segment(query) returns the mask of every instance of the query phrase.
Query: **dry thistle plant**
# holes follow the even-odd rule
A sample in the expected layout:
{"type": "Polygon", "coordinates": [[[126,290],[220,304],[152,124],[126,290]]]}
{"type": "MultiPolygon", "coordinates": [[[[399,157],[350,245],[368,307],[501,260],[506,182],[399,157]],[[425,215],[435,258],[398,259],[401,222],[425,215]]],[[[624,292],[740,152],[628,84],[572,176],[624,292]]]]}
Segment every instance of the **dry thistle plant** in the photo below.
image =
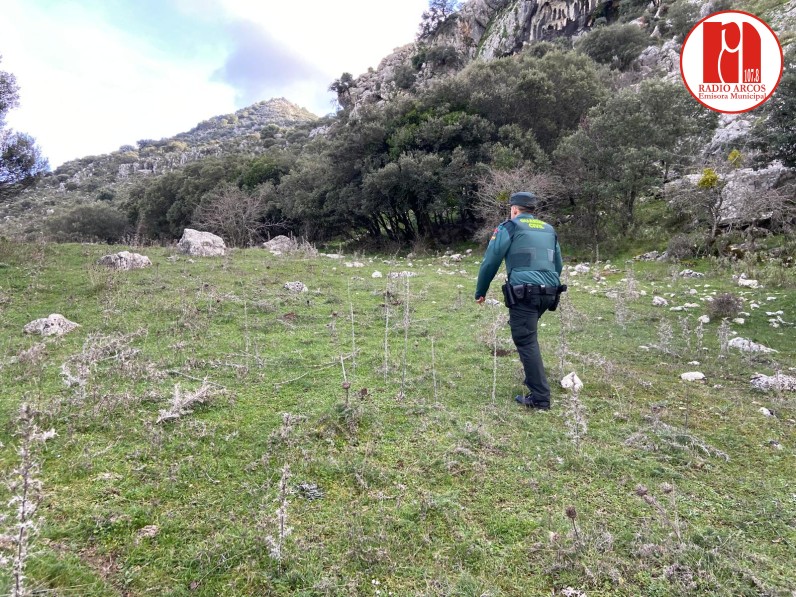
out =
{"type": "MultiPolygon", "coordinates": [[[[567,359],[569,351],[568,337],[574,328],[575,314],[573,306],[566,293],[562,293],[558,310],[560,319],[559,344],[558,342],[557,351],[559,359],[559,372],[561,377],[565,376],[565,371],[567,364],[567,359]]],[[[562,284],[566,284],[568,276],[565,272],[562,280],[562,284]]]]}
{"type": "Polygon", "coordinates": [[[20,462],[12,471],[6,484],[12,496],[7,505],[14,511],[11,516],[1,515],[0,522],[5,530],[0,536],[0,565],[5,566],[11,563],[11,597],[21,597],[31,594],[25,584],[26,579],[25,572],[26,564],[32,553],[31,547],[33,539],[40,529],[41,519],[35,515],[43,498],[43,484],[39,477],[41,470],[38,458],[41,447],[46,441],[56,435],[54,430],[42,431],[36,424],[36,414],[28,404],[23,403],[17,420],[18,429],[17,434],[20,440],[17,452],[20,462]],[[9,552],[8,557],[2,551],[9,552]]]}
{"type": "Polygon", "coordinates": [[[403,319],[404,335],[404,343],[402,363],[402,374],[400,394],[401,399],[405,399],[405,388],[407,369],[407,360],[408,338],[410,323],[410,303],[409,280],[408,276],[404,278],[405,284],[404,309],[403,319]]]}
{"type": "Polygon", "coordinates": [[[389,368],[389,332],[390,310],[390,299],[392,295],[392,280],[388,275],[384,294],[385,326],[383,352],[383,364],[384,382],[387,383],[387,380],[389,368]]]}
{"type": "Polygon", "coordinates": [[[292,533],[292,528],[288,526],[288,515],[287,511],[288,505],[288,483],[291,476],[289,464],[285,463],[282,469],[281,476],[279,483],[277,500],[279,504],[274,517],[272,519],[276,526],[276,533],[267,535],[264,540],[269,547],[269,554],[273,559],[279,563],[281,568],[284,557],[286,539],[292,533]]]}
{"type": "Polygon", "coordinates": [[[565,413],[565,423],[567,430],[567,434],[572,440],[575,445],[577,453],[580,453],[582,442],[588,431],[588,427],[585,407],[579,398],[580,386],[574,385],[569,390],[565,413]]]}
{"type": "Polygon", "coordinates": [[[704,333],[705,333],[703,320],[700,319],[694,331],[696,339],[696,347],[697,353],[701,355],[703,351],[704,345],[704,333]]]}
{"type": "Polygon", "coordinates": [[[629,313],[627,302],[627,293],[623,291],[618,291],[614,300],[615,318],[616,323],[623,329],[626,329],[629,313]]]}
{"type": "Polygon", "coordinates": [[[672,325],[668,320],[662,319],[659,324],[658,329],[658,349],[667,354],[672,354],[672,343],[674,336],[672,325]]]}
{"type": "Polygon", "coordinates": [[[205,377],[200,388],[191,393],[183,393],[180,388],[180,384],[175,384],[172,401],[168,409],[160,409],[158,418],[156,422],[159,423],[176,420],[193,412],[193,408],[197,405],[206,403],[211,397],[211,387],[205,377]]]}
{"type": "Polygon", "coordinates": [[[689,354],[692,348],[691,341],[691,325],[690,318],[686,316],[679,317],[679,322],[681,330],[681,335],[686,347],[689,354]]]}
{"type": "Polygon", "coordinates": [[[432,368],[432,374],[434,393],[434,400],[435,404],[438,404],[438,391],[436,371],[436,367],[435,348],[434,339],[435,338],[431,337],[431,346],[432,368]]]}
{"type": "Polygon", "coordinates": [[[642,500],[653,508],[659,516],[661,520],[666,526],[670,528],[677,540],[678,545],[682,546],[683,542],[676,507],[676,501],[674,493],[674,487],[668,483],[661,484],[661,491],[665,494],[670,496],[670,504],[674,515],[670,516],[666,510],[649,491],[646,486],[640,484],[636,487],[635,492],[642,500]]]}
{"type": "Polygon", "coordinates": [[[493,378],[491,399],[493,406],[496,402],[496,395],[498,360],[497,362],[499,339],[499,330],[507,324],[508,320],[508,315],[501,310],[496,312],[495,316],[489,327],[488,333],[489,341],[493,349],[493,378]]]}
{"type": "Polygon", "coordinates": [[[568,506],[565,510],[566,515],[572,524],[573,530],[574,535],[578,544],[581,544],[581,539],[578,527],[576,523],[577,516],[577,512],[575,506],[568,506]]]}
{"type": "Polygon", "coordinates": [[[718,336],[720,348],[720,355],[726,355],[729,349],[730,331],[730,326],[727,320],[723,319],[721,324],[718,329],[718,336]]]}
{"type": "Polygon", "coordinates": [[[347,289],[349,304],[351,326],[352,348],[351,352],[352,358],[352,376],[355,376],[356,370],[356,345],[355,326],[353,302],[352,301],[351,294],[350,279],[348,282],[347,289]]]}

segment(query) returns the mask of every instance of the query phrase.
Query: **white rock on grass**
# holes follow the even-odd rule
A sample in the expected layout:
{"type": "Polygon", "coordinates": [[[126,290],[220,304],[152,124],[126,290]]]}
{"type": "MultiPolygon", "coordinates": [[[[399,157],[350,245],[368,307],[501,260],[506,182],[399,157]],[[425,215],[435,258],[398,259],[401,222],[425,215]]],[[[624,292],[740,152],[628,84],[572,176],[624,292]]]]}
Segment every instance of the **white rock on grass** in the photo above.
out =
{"type": "Polygon", "coordinates": [[[295,250],[297,247],[297,242],[289,237],[282,235],[278,235],[272,239],[263,243],[262,247],[272,252],[278,252],[278,254],[295,250]]]}
{"type": "Polygon", "coordinates": [[[654,296],[653,298],[652,305],[658,307],[663,307],[668,306],[668,302],[665,298],[658,296],[654,296]]]}
{"type": "Polygon", "coordinates": [[[590,272],[590,268],[588,265],[584,264],[579,264],[574,267],[574,272],[578,274],[585,274],[590,272]]]}
{"type": "Polygon", "coordinates": [[[703,315],[698,318],[698,322],[704,324],[709,324],[711,320],[710,321],[710,317],[706,315],[703,315]]]}
{"type": "Polygon", "coordinates": [[[755,352],[767,354],[779,352],[775,350],[762,345],[740,337],[736,337],[729,341],[729,347],[737,349],[746,352],[755,352]]]}
{"type": "Polygon", "coordinates": [[[566,389],[573,389],[577,393],[584,387],[582,382],[575,372],[571,372],[561,380],[561,386],[566,389]]]}
{"type": "Polygon", "coordinates": [[[152,266],[152,264],[149,258],[140,254],[123,251],[116,254],[105,255],[99,259],[97,263],[114,269],[127,271],[137,269],[141,269],[152,266]]]}
{"type": "Polygon", "coordinates": [[[766,417],[772,417],[774,416],[772,412],[768,408],[762,407],[761,407],[758,412],[759,412],[766,417]]]}
{"type": "Polygon", "coordinates": [[[789,376],[781,374],[777,374],[773,376],[769,376],[762,374],[755,374],[751,380],[751,384],[754,388],[765,391],[775,390],[776,391],[796,391],[796,377],[789,376]]]}
{"type": "Polygon", "coordinates": [[[40,334],[43,336],[53,336],[51,335],[61,336],[81,326],[78,324],[67,319],[62,314],[51,314],[46,318],[38,319],[29,323],[23,327],[23,332],[30,334],[40,334]]]}
{"type": "Polygon", "coordinates": [[[493,299],[489,298],[491,299],[486,299],[486,304],[492,306],[498,306],[502,305],[502,303],[495,299],[493,299]]]}
{"type": "Polygon", "coordinates": [[[681,374],[680,378],[684,381],[692,382],[699,381],[705,381],[706,377],[703,373],[699,372],[688,372],[681,374]]]}
{"type": "Polygon", "coordinates": [[[374,271],[371,276],[373,279],[383,278],[383,274],[379,271],[374,271]]]}
{"type": "Polygon", "coordinates": [[[294,282],[288,282],[284,284],[284,288],[294,293],[301,293],[308,292],[308,287],[300,281],[296,281],[294,282]]]}
{"type": "Polygon", "coordinates": [[[223,256],[226,252],[226,246],[222,238],[212,233],[194,230],[186,228],[177,246],[181,252],[196,256],[208,257],[209,256],[223,256]]]}
{"type": "Polygon", "coordinates": [[[684,269],[686,270],[682,270],[679,274],[680,277],[691,278],[703,278],[704,274],[688,269],[684,269]]]}
{"type": "Polygon", "coordinates": [[[734,324],[743,325],[745,324],[745,319],[743,318],[735,318],[732,320],[734,324]]]}
{"type": "Polygon", "coordinates": [[[461,262],[463,258],[464,257],[460,254],[453,254],[447,258],[451,261],[457,262],[461,262]]]}
{"type": "Polygon", "coordinates": [[[759,286],[759,282],[756,280],[746,278],[745,274],[741,274],[741,275],[738,279],[738,286],[748,288],[757,289],[759,286]]]}
{"type": "Polygon", "coordinates": [[[418,274],[414,272],[404,271],[400,272],[392,272],[388,274],[389,279],[408,278],[416,277],[418,274]]]}

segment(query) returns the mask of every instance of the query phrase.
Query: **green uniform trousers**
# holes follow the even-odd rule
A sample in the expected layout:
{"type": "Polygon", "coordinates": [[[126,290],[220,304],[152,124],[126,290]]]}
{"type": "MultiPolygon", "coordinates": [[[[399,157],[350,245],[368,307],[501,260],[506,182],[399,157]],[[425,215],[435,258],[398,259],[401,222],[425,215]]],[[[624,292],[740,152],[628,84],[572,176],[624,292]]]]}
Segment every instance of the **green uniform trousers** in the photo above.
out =
{"type": "Polygon", "coordinates": [[[524,383],[530,389],[532,402],[538,406],[550,406],[550,388],[547,380],[537,337],[538,320],[542,315],[554,302],[556,296],[548,295],[530,295],[510,308],[510,317],[509,321],[512,337],[524,369],[525,377],[524,383]]]}

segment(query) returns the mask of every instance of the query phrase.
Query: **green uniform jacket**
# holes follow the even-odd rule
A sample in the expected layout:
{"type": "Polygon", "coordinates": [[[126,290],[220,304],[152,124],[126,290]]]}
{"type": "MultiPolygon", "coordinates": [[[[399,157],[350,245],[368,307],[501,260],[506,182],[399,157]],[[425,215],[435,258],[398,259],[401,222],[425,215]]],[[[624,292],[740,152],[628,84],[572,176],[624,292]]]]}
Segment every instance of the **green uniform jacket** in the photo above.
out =
{"type": "MultiPolygon", "coordinates": [[[[479,271],[475,295],[476,299],[486,296],[489,287],[511,247],[512,237],[504,222],[494,230],[479,271]]],[[[556,271],[511,271],[509,283],[513,285],[526,284],[537,285],[556,286],[560,285],[560,275],[563,265],[560,246],[556,238],[555,245],[555,253],[553,266],[556,271]]],[[[520,214],[510,222],[515,226],[529,228],[527,222],[531,221],[542,224],[530,214],[520,214]]],[[[544,224],[548,229],[552,230],[551,226],[544,224]]]]}

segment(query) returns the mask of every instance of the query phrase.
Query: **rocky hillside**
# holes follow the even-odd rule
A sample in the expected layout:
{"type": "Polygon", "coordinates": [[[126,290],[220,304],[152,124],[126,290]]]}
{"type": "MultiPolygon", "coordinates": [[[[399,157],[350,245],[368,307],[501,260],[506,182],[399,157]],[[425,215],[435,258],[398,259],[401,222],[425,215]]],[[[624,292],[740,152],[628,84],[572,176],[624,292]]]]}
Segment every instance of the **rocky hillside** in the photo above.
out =
{"type": "Polygon", "coordinates": [[[306,128],[319,118],[315,115],[283,98],[260,102],[231,114],[214,117],[200,123],[190,131],[159,140],[140,140],[136,147],[124,146],[114,153],[98,156],[90,156],[65,163],[44,179],[40,187],[56,187],[63,192],[126,180],[130,178],[164,173],[205,157],[232,154],[255,155],[274,145],[286,145],[307,135],[296,131],[297,127],[306,128]]]}
{"type": "Polygon", "coordinates": [[[444,21],[432,35],[397,49],[383,60],[377,69],[361,75],[350,88],[345,89],[339,98],[341,105],[348,106],[385,100],[406,86],[404,71],[411,65],[419,71],[416,77],[419,82],[431,80],[447,71],[455,70],[470,61],[479,58],[488,60],[514,54],[531,42],[575,35],[582,31],[591,23],[601,2],[597,0],[470,0],[457,12],[444,21]]]}
{"type": "Polygon", "coordinates": [[[281,147],[302,143],[311,136],[319,117],[283,98],[278,98],[260,102],[227,115],[216,116],[202,122],[189,131],[159,140],[139,140],[136,146],[127,145],[112,153],[85,157],[65,163],[46,176],[34,189],[30,189],[12,203],[0,206],[0,233],[23,220],[40,217],[55,208],[88,199],[109,199],[118,194],[119,189],[138,179],[166,173],[207,157],[233,155],[254,156],[274,146],[281,147]]]}

